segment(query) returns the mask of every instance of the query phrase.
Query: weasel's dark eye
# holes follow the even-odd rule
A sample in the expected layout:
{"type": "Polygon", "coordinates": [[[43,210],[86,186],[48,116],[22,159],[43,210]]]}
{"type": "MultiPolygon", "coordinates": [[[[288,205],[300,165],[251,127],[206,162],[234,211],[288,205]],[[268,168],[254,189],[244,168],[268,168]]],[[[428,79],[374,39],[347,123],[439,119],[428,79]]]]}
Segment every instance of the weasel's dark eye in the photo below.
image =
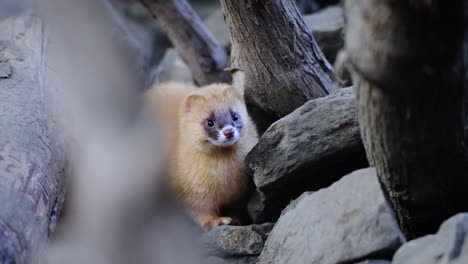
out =
{"type": "Polygon", "coordinates": [[[233,121],[237,121],[238,119],[238,115],[236,113],[232,113],[232,119],[233,121]]]}
{"type": "Polygon", "coordinates": [[[209,127],[213,127],[214,125],[214,121],[212,120],[208,120],[207,123],[208,128],[209,127]]]}

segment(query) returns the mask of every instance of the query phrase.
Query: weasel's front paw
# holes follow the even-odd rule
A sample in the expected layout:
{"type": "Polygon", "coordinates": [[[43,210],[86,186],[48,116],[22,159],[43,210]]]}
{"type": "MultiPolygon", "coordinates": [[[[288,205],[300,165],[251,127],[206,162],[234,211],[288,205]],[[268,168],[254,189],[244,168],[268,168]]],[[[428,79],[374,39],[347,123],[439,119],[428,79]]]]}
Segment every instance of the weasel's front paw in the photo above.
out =
{"type": "Polygon", "coordinates": [[[223,225],[230,225],[233,221],[233,219],[229,217],[214,217],[214,218],[207,220],[202,226],[203,230],[206,232],[216,227],[223,225]]]}

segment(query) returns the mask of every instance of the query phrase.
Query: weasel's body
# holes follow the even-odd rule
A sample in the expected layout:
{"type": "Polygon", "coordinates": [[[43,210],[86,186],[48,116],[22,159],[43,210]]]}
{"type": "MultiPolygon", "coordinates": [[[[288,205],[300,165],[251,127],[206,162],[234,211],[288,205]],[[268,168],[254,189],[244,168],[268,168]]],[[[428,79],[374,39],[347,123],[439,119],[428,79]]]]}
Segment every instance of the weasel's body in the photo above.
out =
{"type": "Polygon", "coordinates": [[[242,94],[229,85],[223,84],[217,84],[196,88],[176,83],[167,83],[151,89],[146,96],[147,102],[158,107],[153,110],[158,111],[162,114],[163,121],[167,124],[168,142],[170,142],[169,180],[170,185],[184,205],[190,209],[193,216],[205,230],[224,224],[229,224],[234,220],[229,217],[223,217],[219,215],[221,208],[244,202],[248,193],[249,179],[245,172],[244,159],[247,154],[258,141],[254,125],[247,113],[244,100],[242,94]]]}

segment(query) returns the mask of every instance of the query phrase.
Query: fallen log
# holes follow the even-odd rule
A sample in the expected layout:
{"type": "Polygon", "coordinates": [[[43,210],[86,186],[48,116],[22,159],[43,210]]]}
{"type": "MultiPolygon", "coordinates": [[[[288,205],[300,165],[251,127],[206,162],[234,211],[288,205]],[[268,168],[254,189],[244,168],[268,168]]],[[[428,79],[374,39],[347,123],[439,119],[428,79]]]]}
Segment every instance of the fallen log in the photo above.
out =
{"type": "Polygon", "coordinates": [[[0,264],[24,263],[42,247],[47,240],[49,233],[54,229],[64,198],[64,178],[65,158],[62,141],[58,136],[56,122],[52,112],[52,92],[45,79],[46,63],[44,50],[47,43],[43,23],[31,14],[24,14],[0,20],[0,264]]]}

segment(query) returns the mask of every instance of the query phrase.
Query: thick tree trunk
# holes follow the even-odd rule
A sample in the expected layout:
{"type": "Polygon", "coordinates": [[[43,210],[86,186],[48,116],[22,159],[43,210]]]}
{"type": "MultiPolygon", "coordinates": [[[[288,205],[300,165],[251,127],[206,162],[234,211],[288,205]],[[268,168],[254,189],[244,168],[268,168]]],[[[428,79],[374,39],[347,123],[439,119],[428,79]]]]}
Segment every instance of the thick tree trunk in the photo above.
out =
{"type": "Polygon", "coordinates": [[[325,96],[335,89],[335,76],[332,68],[318,47],[307,26],[304,22],[293,0],[275,0],[267,1],[245,0],[241,1],[233,0],[221,0],[222,7],[230,33],[232,43],[231,60],[231,67],[233,71],[240,70],[245,72],[246,98],[249,103],[255,106],[273,119],[277,119],[288,114],[309,100],[325,96]]]}
{"type": "Polygon", "coordinates": [[[231,78],[229,73],[225,70],[228,65],[228,57],[225,51],[217,42],[210,32],[206,28],[201,20],[188,3],[184,0],[140,0],[148,9],[153,16],[159,21],[180,55],[190,68],[195,80],[199,85],[203,85],[218,82],[230,82],[231,78]]]}
{"type": "Polygon", "coordinates": [[[424,1],[358,0],[345,2],[345,11],[347,23],[346,36],[346,48],[356,90],[362,136],[370,163],[377,168],[378,175],[393,205],[401,227],[409,239],[436,231],[441,223],[456,212],[467,211],[466,194],[468,182],[464,172],[464,155],[462,111],[463,97],[463,65],[462,58],[463,30],[463,9],[461,0],[447,1],[424,1]]]}
{"type": "Polygon", "coordinates": [[[21,15],[0,21],[0,263],[26,263],[28,258],[46,242],[49,234],[54,227],[63,201],[65,159],[52,114],[52,94],[45,79],[46,62],[44,53],[46,41],[43,25],[38,19],[29,15],[21,15]]]}

